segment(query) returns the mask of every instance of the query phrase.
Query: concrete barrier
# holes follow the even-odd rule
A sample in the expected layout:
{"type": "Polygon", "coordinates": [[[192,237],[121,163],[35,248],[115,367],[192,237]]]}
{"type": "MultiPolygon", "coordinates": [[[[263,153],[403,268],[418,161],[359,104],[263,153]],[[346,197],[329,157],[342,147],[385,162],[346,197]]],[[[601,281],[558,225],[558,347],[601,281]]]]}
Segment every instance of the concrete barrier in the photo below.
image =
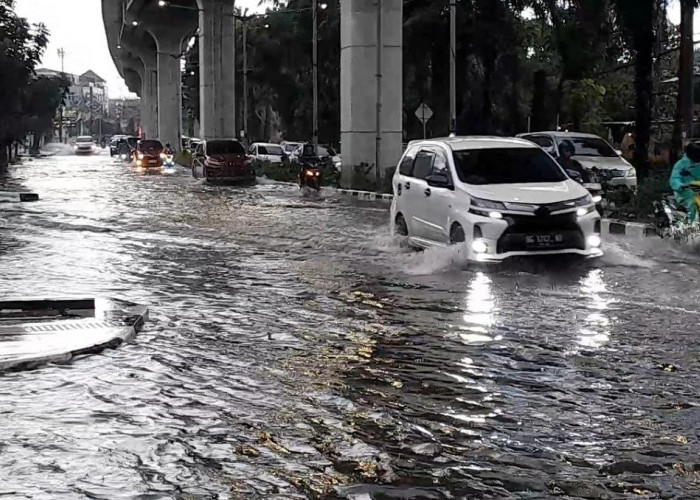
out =
{"type": "Polygon", "coordinates": [[[19,202],[25,202],[38,201],[39,197],[37,193],[22,192],[18,192],[0,191],[0,203],[4,202],[8,203],[19,202]]]}

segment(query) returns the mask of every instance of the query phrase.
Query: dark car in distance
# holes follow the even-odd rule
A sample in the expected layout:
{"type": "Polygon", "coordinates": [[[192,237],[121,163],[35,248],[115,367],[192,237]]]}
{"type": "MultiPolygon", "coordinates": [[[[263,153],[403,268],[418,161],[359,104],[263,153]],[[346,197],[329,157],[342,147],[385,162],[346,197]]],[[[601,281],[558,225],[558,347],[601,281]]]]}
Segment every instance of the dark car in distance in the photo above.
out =
{"type": "Polygon", "coordinates": [[[202,178],[211,183],[255,184],[256,178],[252,161],[247,155],[244,146],[238,141],[233,139],[206,140],[197,145],[193,160],[192,173],[195,178],[202,178]]]}
{"type": "Polygon", "coordinates": [[[164,158],[164,148],[161,142],[157,140],[139,140],[133,154],[133,161],[137,167],[146,168],[159,168],[163,166],[164,158]]]}

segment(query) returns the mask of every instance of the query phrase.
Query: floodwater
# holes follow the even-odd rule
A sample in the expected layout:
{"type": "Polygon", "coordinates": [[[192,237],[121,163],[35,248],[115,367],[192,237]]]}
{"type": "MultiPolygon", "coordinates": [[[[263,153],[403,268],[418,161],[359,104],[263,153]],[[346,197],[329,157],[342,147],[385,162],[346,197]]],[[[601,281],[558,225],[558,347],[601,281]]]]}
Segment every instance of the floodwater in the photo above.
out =
{"type": "Polygon", "coordinates": [[[14,168],[0,183],[40,193],[39,203],[0,205],[0,297],[111,296],[150,305],[152,320],[134,342],[71,363],[0,375],[0,497],[41,499],[292,498],[407,499],[500,498],[697,498],[700,494],[700,446],[698,252],[657,242],[609,241],[605,258],[598,263],[569,266],[538,262],[491,268],[468,268],[452,250],[409,252],[389,239],[386,205],[345,201],[329,191],[318,198],[302,198],[295,186],[269,183],[245,189],[211,187],[194,180],[183,169],[169,175],[142,175],[105,155],[85,158],[69,156],[36,160],[14,168]]]}

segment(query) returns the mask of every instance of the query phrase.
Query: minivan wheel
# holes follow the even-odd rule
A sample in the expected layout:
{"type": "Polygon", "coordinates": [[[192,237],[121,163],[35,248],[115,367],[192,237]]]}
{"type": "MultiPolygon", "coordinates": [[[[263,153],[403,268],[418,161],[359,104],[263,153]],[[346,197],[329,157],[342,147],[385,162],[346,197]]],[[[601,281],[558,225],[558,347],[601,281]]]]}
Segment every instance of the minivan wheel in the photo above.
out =
{"type": "Polygon", "coordinates": [[[465,234],[462,226],[458,224],[454,224],[451,229],[450,234],[450,244],[453,245],[465,242],[465,234]]]}
{"type": "Polygon", "coordinates": [[[403,216],[399,214],[396,218],[395,223],[395,233],[396,235],[405,237],[408,236],[408,230],[407,225],[403,216]]]}

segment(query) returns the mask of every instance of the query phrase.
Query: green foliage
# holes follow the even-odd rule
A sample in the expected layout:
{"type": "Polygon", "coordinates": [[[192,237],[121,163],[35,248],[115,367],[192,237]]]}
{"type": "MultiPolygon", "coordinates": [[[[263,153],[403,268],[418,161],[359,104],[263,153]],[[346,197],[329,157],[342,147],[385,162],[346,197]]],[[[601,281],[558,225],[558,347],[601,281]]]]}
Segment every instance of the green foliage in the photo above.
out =
{"type": "Polygon", "coordinates": [[[662,177],[648,178],[641,182],[635,194],[621,191],[609,193],[606,197],[609,202],[613,202],[614,206],[607,215],[611,218],[629,220],[649,221],[653,220],[654,209],[653,205],[655,201],[659,201],[664,195],[670,193],[670,188],[668,184],[668,176],[660,176],[662,177]]]}
{"type": "Polygon", "coordinates": [[[7,167],[7,147],[15,141],[22,139],[26,132],[26,115],[23,105],[27,104],[23,94],[29,86],[34,74],[34,69],[39,61],[48,41],[48,32],[43,25],[29,25],[26,19],[18,17],[14,11],[14,2],[10,0],[0,0],[0,169],[7,167]]]}
{"type": "Polygon", "coordinates": [[[63,105],[71,82],[64,77],[39,77],[32,80],[24,90],[22,97],[22,111],[24,119],[24,131],[34,133],[34,143],[31,151],[38,151],[40,137],[53,131],[53,122],[59,107],[63,105]]]}
{"type": "Polygon", "coordinates": [[[186,150],[184,150],[175,154],[173,159],[175,163],[186,167],[191,168],[193,161],[193,157],[192,153],[186,150]]]}

